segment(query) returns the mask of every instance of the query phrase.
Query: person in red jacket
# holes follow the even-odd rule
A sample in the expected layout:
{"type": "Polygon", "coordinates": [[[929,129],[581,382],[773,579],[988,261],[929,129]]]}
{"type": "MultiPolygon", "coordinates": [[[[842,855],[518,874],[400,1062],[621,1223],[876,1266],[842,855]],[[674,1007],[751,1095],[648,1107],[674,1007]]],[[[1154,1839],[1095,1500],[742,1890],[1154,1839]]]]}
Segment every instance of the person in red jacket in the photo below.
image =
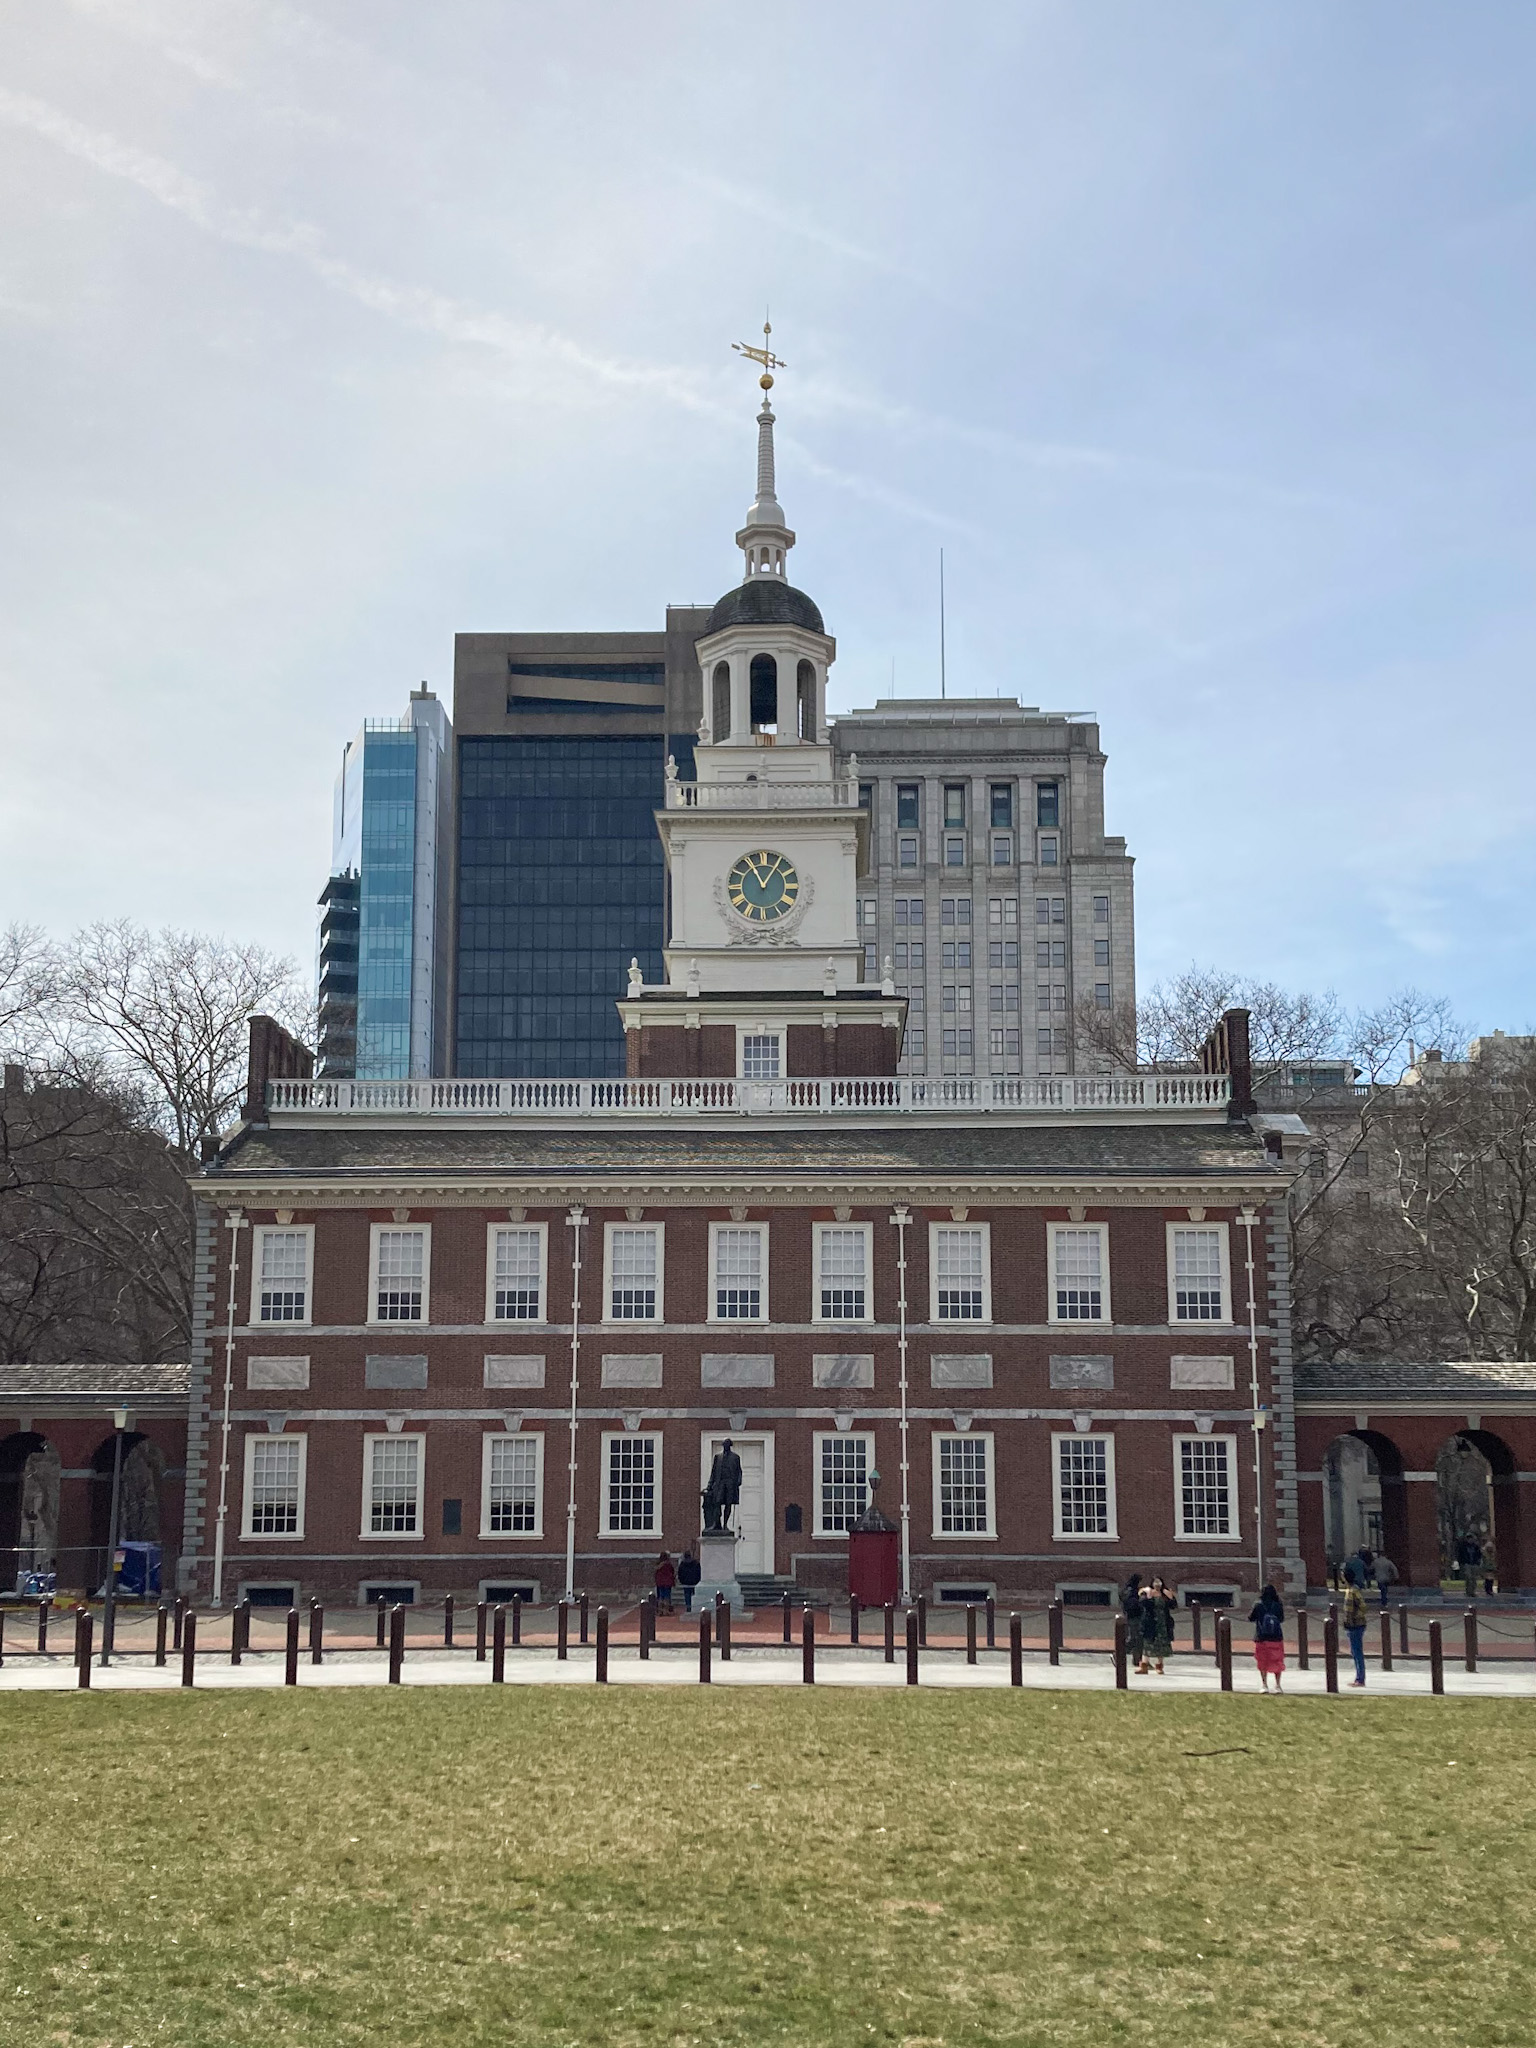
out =
{"type": "Polygon", "coordinates": [[[676,1581],[676,1570],[668,1552],[662,1551],[655,1570],[655,1585],[658,1609],[669,1614],[673,1612],[673,1591],[676,1581]]]}

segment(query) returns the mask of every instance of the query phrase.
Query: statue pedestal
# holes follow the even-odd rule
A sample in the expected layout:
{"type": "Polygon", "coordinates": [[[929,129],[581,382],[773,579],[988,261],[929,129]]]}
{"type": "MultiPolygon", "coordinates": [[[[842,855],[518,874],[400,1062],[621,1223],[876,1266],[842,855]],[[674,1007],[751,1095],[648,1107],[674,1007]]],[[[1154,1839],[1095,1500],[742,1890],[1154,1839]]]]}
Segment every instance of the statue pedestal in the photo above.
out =
{"type": "Polygon", "coordinates": [[[712,1606],[716,1592],[723,1594],[734,1616],[745,1615],[745,1604],[736,1575],[736,1533],[728,1530],[705,1532],[698,1538],[697,1553],[701,1569],[701,1579],[696,1592],[696,1606],[712,1606]]]}

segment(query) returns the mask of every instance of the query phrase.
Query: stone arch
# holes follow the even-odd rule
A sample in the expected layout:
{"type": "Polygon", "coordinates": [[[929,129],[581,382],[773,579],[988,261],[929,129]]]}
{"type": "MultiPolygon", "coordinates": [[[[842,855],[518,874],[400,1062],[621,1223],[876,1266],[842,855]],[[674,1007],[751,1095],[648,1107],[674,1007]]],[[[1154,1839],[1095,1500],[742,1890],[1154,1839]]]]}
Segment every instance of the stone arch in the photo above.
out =
{"type": "Polygon", "coordinates": [[[1522,1506],[1518,1476],[1519,1460],[1502,1437],[1479,1426],[1454,1431],[1441,1446],[1435,1462],[1441,1577],[1463,1577],[1462,1542],[1473,1542],[1484,1554],[1476,1578],[1490,1577],[1505,1590],[1528,1582],[1523,1555],[1522,1506]]]}
{"type": "Polygon", "coordinates": [[[1398,1446],[1379,1430],[1359,1429],[1342,1432],[1328,1447],[1323,1459],[1325,1544],[1330,1565],[1340,1562],[1363,1545],[1374,1551],[1386,1551],[1407,1581],[1410,1544],[1404,1461],[1398,1446]]]}
{"type": "Polygon", "coordinates": [[[778,724],[778,666],[774,656],[768,653],[758,653],[752,657],[749,673],[750,723],[752,733],[776,733],[778,724]]]}
{"type": "MultiPolygon", "coordinates": [[[[110,1537],[112,1483],[115,1433],[109,1433],[98,1445],[91,1459],[91,1543],[100,1554],[100,1568],[95,1582],[100,1583],[105,1571],[105,1556],[110,1537]]],[[[129,1429],[123,1433],[123,1489],[120,1504],[119,1540],[130,1540],[123,1509],[128,1497],[129,1473],[140,1447],[149,1442],[143,1433],[129,1429]]],[[[153,1513],[158,1527],[158,1481],[166,1460],[160,1453],[158,1468],[150,1461],[156,1499],[153,1513]]]]}
{"type": "Polygon", "coordinates": [[[22,1571],[52,1569],[57,1552],[61,1458],[55,1446],[37,1431],[17,1431],[0,1441],[0,1585],[11,1586],[22,1571]]]}
{"type": "Polygon", "coordinates": [[[813,662],[802,658],[797,666],[797,710],[798,736],[802,741],[814,742],[818,740],[816,672],[813,662]]]}
{"type": "Polygon", "coordinates": [[[721,661],[714,666],[711,687],[711,737],[717,743],[728,738],[731,730],[731,695],[729,662],[721,661]]]}

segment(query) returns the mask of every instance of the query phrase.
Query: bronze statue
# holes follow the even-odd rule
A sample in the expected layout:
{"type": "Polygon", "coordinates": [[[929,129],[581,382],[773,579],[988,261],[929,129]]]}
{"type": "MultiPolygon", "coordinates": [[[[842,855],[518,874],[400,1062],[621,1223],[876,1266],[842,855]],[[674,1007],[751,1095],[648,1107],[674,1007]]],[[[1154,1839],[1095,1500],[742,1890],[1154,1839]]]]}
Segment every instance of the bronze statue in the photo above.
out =
{"type": "Polygon", "coordinates": [[[728,1437],[713,1459],[708,1482],[701,1495],[705,1531],[711,1533],[729,1531],[731,1510],[739,1503],[742,1477],[741,1462],[728,1437]]]}

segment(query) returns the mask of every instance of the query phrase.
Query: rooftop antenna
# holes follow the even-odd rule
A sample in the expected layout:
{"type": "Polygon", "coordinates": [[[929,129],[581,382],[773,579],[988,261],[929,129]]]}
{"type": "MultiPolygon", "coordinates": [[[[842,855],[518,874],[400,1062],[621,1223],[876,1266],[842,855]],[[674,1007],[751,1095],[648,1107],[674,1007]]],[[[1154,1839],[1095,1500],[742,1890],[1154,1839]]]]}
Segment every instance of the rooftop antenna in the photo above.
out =
{"type": "Polygon", "coordinates": [[[942,546],[939,552],[940,639],[941,667],[941,700],[947,696],[946,650],[945,605],[944,552],[942,546]]]}

